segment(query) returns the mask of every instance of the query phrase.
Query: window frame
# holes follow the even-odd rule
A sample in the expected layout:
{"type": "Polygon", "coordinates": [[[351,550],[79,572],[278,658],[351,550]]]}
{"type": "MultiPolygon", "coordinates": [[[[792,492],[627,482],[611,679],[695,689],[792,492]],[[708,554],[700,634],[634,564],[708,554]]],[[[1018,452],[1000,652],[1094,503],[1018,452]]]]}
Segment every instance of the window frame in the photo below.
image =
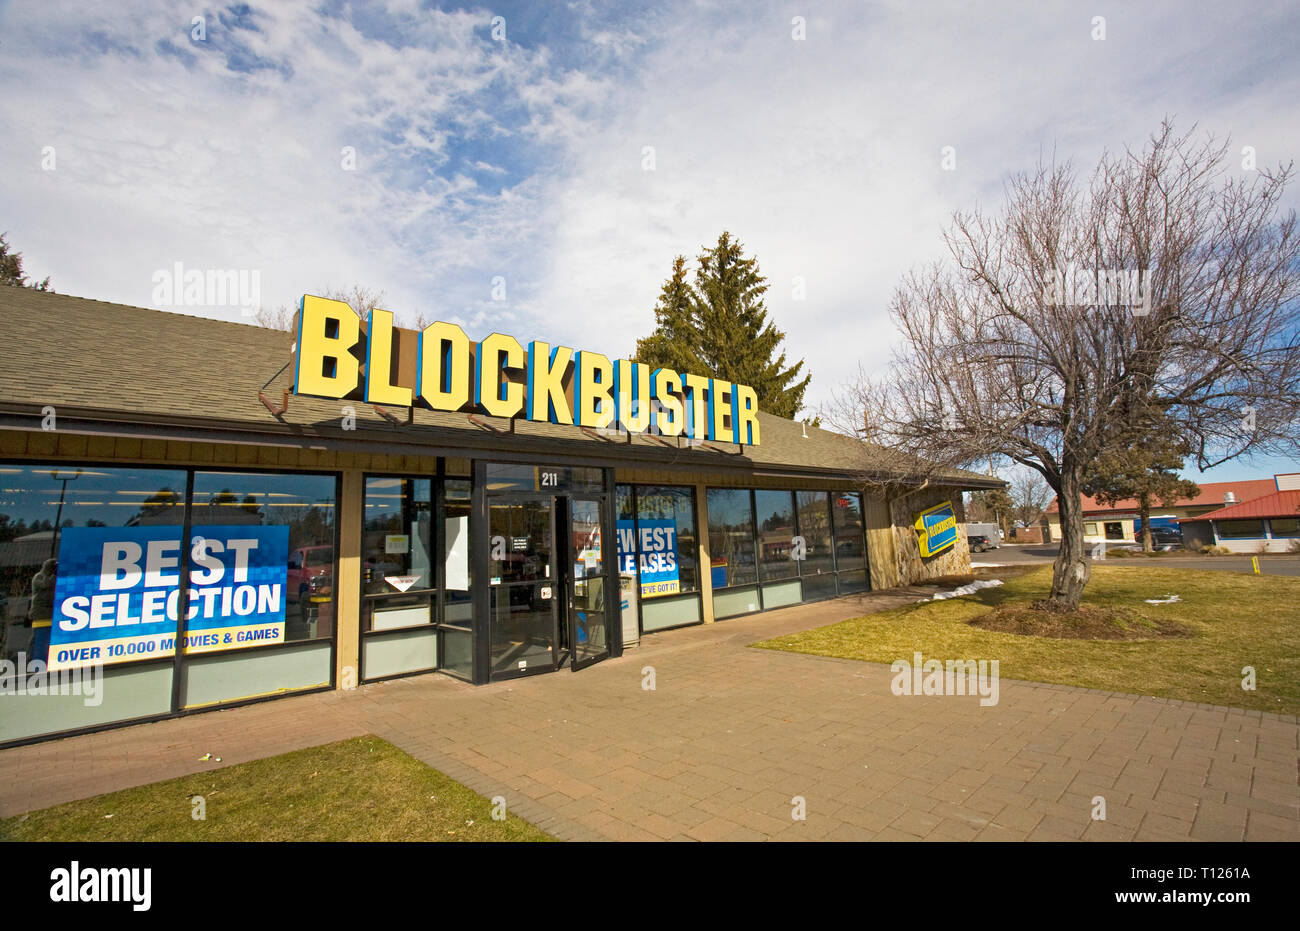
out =
{"type": "Polygon", "coordinates": [[[1289,539],[1300,538],[1300,516],[1296,517],[1278,518],[1268,518],[1268,533],[1271,538],[1282,539],[1289,539]],[[1280,522],[1290,522],[1295,525],[1292,529],[1280,532],[1276,530],[1275,525],[1280,522]]]}
{"type": "Polygon", "coordinates": [[[1221,520],[1214,521],[1215,536],[1220,539],[1231,540],[1261,540],[1266,539],[1265,520],[1261,518],[1242,518],[1244,519],[1221,520]],[[1223,529],[1225,524],[1256,524],[1259,532],[1243,533],[1226,533],[1223,529]]]}
{"type": "MultiPolygon", "coordinates": [[[[615,482],[612,498],[612,505],[617,539],[617,524],[622,519],[619,509],[619,490],[626,488],[634,528],[639,538],[640,506],[641,488],[661,488],[680,489],[688,492],[691,505],[691,521],[693,528],[695,544],[696,582],[692,590],[648,600],[652,602],[691,598],[695,600],[698,608],[699,620],[657,628],[648,632],[644,629],[643,620],[639,559],[635,560],[633,590],[637,612],[637,627],[638,637],[704,624],[702,574],[704,569],[699,560],[700,540],[700,527],[697,486],[689,484],[615,482]]],[[[679,529],[678,559],[681,554],[679,529]]],[[[618,619],[621,625],[621,612],[618,619]]]]}
{"type": "MultiPolygon", "coordinates": [[[[864,492],[857,489],[839,490],[831,487],[797,488],[787,489],[791,494],[796,534],[807,538],[800,515],[799,493],[803,492],[823,496],[829,545],[830,571],[821,573],[806,573],[804,561],[800,561],[798,575],[765,581],[762,577],[761,568],[760,533],[757,518],[757,491],[786,492],[784,488],[739,488],[731,486],[706,486],[706,499],[710,491],[749,491],[750,519],[755,562],[755,581],[723,586],[711,586],[711,593],[757,588],[759,606],[755,611],[726,616],[724,620],[767,611],[763,595],[764,585],[777,585],[797,579],[801,583],[800,604],[810,604],[849,594],[872,590],[870,562],[870,548],[867,536],[866,503],[864,492]],[[835,537],[834,500],[836,495],[857,496],[864,566],[841,570],[835,537]],[[831,594],[820,594],[810,598],[806,596],[805,578],[824,578],[828,575],[834,580],[831,594]],[[841,575],[861,573],[866,587],[843,592],[841,575]]],[[[714,555],[710,544],[710,558],[714,555]]],[[[712,510],[708,517],[712,522],[712,510]]]]}
{"type": "MultiPolygon", "coordinates": [[[[0,743],[2,749],[99,732],[132,725],[173,719],[220,709],[228,709],[270,701],[291,695],[302,695],[336,690],[339,647],[338,592],[336,584],[331,594],[335,619],[330,636],[187,654],[183,649],[174,649],[171,655],[140,658],[113,665],[122,668],[142,669],[153,666],[171,665],[171,703],[168,711],[31,735],[0,743]],[[184,666],[191,658],[204,661],[232,655],[248,656],[292,649],[328,642],[330,650],[328,683],[285,692],[274,692],[233,699],[202,706],[186,706],[183,701],[184,666]]],[[[334,572],[337,579],[339,548],[341,544],[341,522],[339,518],[343,488],[342,470],[297,469],[250,465],[136,462],[132,460],[80,458],[54,461],[35,459],[29,456],[0,456],[0,466],[31,468],[172,471],[185,475],[182,541],[189,538],[192,528],[194,476],[198,473],[233,474],[313,475],[333,478],[334,519],[333,523],[334,572]]],[[[188,612],[188,585],[179,585],[176,643],[180,644],[185,633],[185,616],[188,612]]],[[[190,548],[182,545],[178,573],[183,580],[190,573],[190,548]]]]}

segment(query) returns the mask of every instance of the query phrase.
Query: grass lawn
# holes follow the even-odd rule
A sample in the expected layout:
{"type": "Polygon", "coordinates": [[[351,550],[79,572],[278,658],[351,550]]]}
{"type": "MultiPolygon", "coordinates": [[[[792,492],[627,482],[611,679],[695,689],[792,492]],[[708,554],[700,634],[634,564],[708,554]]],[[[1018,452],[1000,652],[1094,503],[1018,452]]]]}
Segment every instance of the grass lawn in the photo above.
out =
{"type": "Polygon", "coordinates": [[[0,838],[18,841],[536,841],[552,839],[541,830],[510,814],[505,821],[493,821],[491,802],[376,736],[365,736],[95,797],[0,821],[0,838]],[[192,818],[195,795],[206,798],[206,821],[192,818]]]}
{"type": "Polygon", "coordinates": [[[1004,586],[957,599],[919,604],[861,617],[810,631],[757,643],[757,647],[886,663],[922,653],[926,659],[997,659],[1001,677],[1062,684],[1300,715],[1300,578],[1169,568],[1145,563],[1129,566],[1094,565],[1092,579],[1084,594],[1084,605],[1133,610],[1147,619],[1172,621],[1190,630],[1191,636],[1174,639],[1104,640],[1063,639],[989,631],[969,624],[971,620],[1000,606],[1019,606],[1046,597],[1050,587],[1050,565],[1007,579],[1004,586]],[[1256,668],[1256,691],[1242,690],[1243,666],[1256,668]],[[1143,599],[1160,598],[1178,593],[1181,603],[1149,606],[1143,599]]]}

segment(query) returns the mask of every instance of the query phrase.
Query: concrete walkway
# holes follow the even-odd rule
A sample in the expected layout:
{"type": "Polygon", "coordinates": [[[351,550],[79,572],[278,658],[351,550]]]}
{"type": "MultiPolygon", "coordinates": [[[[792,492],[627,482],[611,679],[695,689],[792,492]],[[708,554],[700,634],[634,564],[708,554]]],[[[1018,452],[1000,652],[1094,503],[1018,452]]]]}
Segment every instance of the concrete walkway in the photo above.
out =
{"type": "Polygon", "coordinates": [[[577,673],[563,672],[477,688],[432,674],[99,733],[0,752],[0,812],[5,815],[372,732],[489,797],[503,795],[512,811],[565,839],[833,840],[1182,840],[1300,840],[1300,725],[1295,717],[1002,679],[998,705],[981,708],[978,697],[895,697],[888,666],[746,648],[746,644],[913,601],[916,594],[894,592],[857,596],[652,636],[623,656],[577,673]],[[1106,820],[1092,820],[1096,796],[1105,798],[1106,820]],[[653,667],[655,690],[643,689],[644,668],[653,667]],[[209,751],[222,757],[222,765],[196,762],[209,751]],[[803,799],[807,818],[793,819],[797,797],[803,799]]]}

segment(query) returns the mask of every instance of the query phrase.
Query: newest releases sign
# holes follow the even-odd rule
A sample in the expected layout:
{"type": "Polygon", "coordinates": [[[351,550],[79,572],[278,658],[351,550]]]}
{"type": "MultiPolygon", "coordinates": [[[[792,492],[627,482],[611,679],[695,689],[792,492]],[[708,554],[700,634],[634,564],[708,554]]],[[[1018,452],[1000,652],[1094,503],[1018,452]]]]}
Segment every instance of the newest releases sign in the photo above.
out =
{"type": "Polygon", "coordinates": [[[918,543],[921,557],[926,558],[936,555],[953,546],[957,538],[957,522],[953,504],[949,501],[925,510],[916,515],[914,526],[918,535],[918,543]]]}
{"type": "Polygon", "coordinates": [[[639,573],[641,596],[645,598],[679,593],[680,588],[677,544],[677,526],[673,519],[642,519],[638,521],[622,520],[617,521],[620,574],[625,576],[639,573]]]}
{"type": "MultiPolygon", "coordinates": [[[[170,655],[175,648],[180,587],[180,530],[174,526],[65,528],[61,533],[53,619],[47,668],[51,671],[97,663],[117,663],[144,657],[170,655]]],[[[245,647],[284,641],[288,550],[288,526],[197,526],[192,528],[185,653],[245,647]]]]}
{"type": "Polygon", "coordinates": [[[456,324],[436,322],[419,332],[394,327],[391,312],[375,309],[363,323],[346,303],[304,295],[297,316],[294,355],[295,393],[333,399],[360,399],[367,403],[484,414],[594,428],[751,445],[760,444],[757,396],[751,387],[662,367],[653,369],[638,363],[538,341],[523,345],[512,336],[496,333],[474,344],[456,324]]]}

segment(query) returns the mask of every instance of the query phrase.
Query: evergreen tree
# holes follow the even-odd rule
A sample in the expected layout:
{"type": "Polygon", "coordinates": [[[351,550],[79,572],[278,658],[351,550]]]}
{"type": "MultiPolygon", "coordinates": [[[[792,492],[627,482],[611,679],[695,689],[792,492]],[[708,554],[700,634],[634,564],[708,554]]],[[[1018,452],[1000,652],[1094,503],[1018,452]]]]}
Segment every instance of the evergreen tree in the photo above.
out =
{"type": "Polygon", "coordinates": [[[657,367],[664,366],[680,372],[697,372],[705,366],[698,352],[701,340],[694,319],[694,295],[687,279],[686,258],[680,255],[674,259],[672,274],[664,284],[655,308],[656,330],[652,335],[637,341],[636,357],[640,361],[657,367]]]}
{"type": "Polygon", "coordinates": [[[1010,537],[1009,521],[1016,504],[1006,490],[998,488],[970,493],[970,503],[966,512],[967,522],[983,523],[988,522],[997,524],[1004,537],[1010,537]]]}
{"type": "Polygon", "coordinates": [[[1113,506],[1124,500],[1137,501],[1142,528],[1141,544],[1144,551],[1152,551],[1150,512],[1153,505],[1171,506],[1181,498],[1195,498],[1201,491],[1196,483],[1182,478],[1177,474],[1192,451],[1186,442],[1176,436],[1163,411],[1151,409],[1129,419],[1109,451],[1094,459],[1084,480],[1083,491],[1104,506],[1113,506]]]}
{"type": "Polygon", "coordinates": [[[39,283],[27,284],[28,277],[24,274],[22,264],[22,254],[18,252],[11,252],[10,247],[5,238],[5,234],[0,234],[0,285],[16,287],[24,287],[40,291],[49,291],[49,276],[39,283]]]}
{"type": "Polygon", "coordinates": [[[680,255],[674,260],[672,276],[665,282],[656,307],[656,333],[637,342],[637,361],[656,367],[667,366],[684,372],[709,373],[732,382],[748,385],[754,389],[761,409],[792,420],[800,409],[811,375],[798,379],[804,365],[803,359],[788,367],[786,353],[780,348],[786,336],[768,320],[763,295],[768,287],[753,257],[745,257],[742,244],[724,230],[715,246],[700,253],[693,286],[686,281],[686,259],[680,255]]]}

